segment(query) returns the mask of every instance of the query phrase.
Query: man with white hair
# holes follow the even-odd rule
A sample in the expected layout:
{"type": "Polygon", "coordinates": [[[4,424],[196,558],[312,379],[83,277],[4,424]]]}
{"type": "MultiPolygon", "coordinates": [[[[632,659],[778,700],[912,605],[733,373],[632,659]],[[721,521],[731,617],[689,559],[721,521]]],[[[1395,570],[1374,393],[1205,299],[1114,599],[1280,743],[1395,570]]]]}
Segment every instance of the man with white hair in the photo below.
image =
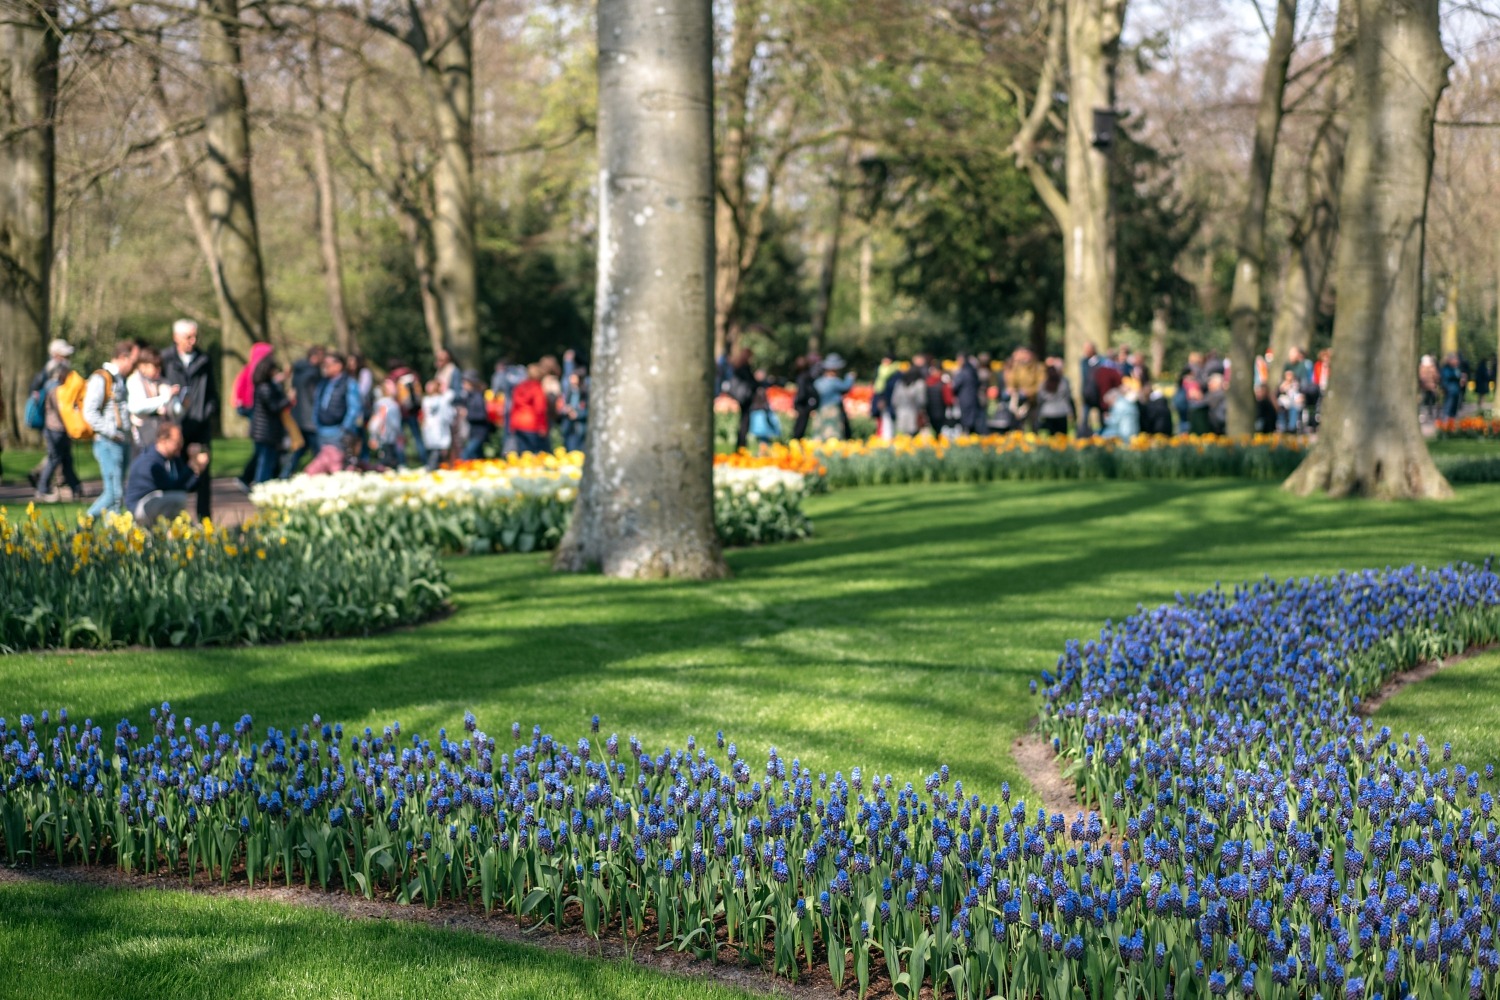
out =
{"type": "MultiPolygon", "coordinates": [[[[182,411],[179,419],[189,459],[196,467],[198,454],[210,455],[213,431],[219,413],[219,394],[210,359],[206,353],[198,349],[198,325],[190,319],[178,319],[172,326],[173,347],[161,354],[161,378],[164,383],[179,386],[182,411]]],[[[211,498],[211,472],[205,463],[196,483],[197,514],[200,519],[210,516],[211,498]]]]}

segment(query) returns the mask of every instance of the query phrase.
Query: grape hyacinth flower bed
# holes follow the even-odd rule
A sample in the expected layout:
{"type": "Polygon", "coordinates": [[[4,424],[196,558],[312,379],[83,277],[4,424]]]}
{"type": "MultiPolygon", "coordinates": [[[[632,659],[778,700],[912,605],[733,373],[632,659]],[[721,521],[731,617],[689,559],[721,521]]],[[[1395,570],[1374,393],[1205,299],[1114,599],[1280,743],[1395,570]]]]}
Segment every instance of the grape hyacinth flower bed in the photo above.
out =
{"type": "Polygon", "coordinates": [[[1071,818],[1030,808],[1002,787],[998,801],[983,801],[944,767],[913,783],[860,768],[816,774],[774,749],[753,764],[725,737],[656,751],[598,730],[569,742],[515,725],[497,740],[466,716],[463,732],[426,738],[391,727],[352,733],[322,722],[256,736],[248,716],[227,728],[176,718],[164,704],[146,726],[78,724],[63,713],[0,723],[0,849],[10,863],[53,859],[256,883],[301,881],[404,902],[460,901],[594,934],[622,931],[711,958],[733,949],[792,977],[820,962],[838,985],[888,982],[893,992],[1065,1000],[1126,997],[1479,998],[1500,995],[1494,891],[1500,860],[1491,771],[1433,758],[1444,753],[1368,725],[1357,707],[1391,672],[1500,638],[1500,579],[1487,567],[1457,566],[1432,572],[1410,568],[1211,591],[1107,625],[1096,641],[1070,644],[1040,690],[1042,723],[1098,812],[1071,818]]]}

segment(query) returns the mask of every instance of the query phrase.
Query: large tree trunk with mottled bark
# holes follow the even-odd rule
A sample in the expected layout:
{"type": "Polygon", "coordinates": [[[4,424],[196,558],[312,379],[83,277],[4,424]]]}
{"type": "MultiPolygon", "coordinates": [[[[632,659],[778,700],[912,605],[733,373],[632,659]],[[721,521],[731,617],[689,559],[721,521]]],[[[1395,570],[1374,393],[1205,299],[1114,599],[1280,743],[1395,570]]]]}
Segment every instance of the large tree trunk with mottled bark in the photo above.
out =
{"type": "Polygon", "coordinates": [[[441,146],[432,179],[436,210],[432,227],[434,278],[448,348],[462,368],[479,365],[474,191],[473,186],[473,52],[471,22],[474,4],[469,0],[446,0],[443,8],[442,41],[436,53],[424,65],[424,78],[441,146]]]}
{"type": "Polygon", "coordinates": [[[0,0],[0,381],[0,397],[5,407],[0,416],[0,435],[14,442],[33,443],[39,435],[25,425],[24,412],[30,380],[46,361],[45,343],[49,334],[50,272],[53,245],[55,136],[54,121],[57,94],[59,38],[56,29],[57,3],[31,0],[0,0]]]}
{"type": "Polygon", "coordinates": [[[587,460],[574,513],[555,560],[558,568],[577,572],[598,566],[606,575],[631,578],[717,578],[727,573],[713,521],[713,431],[711,401],[713,325],[714,215],[712,119],[712,6],[709,0],[601,0],[598,10],[599,259],[587,460]]]}
{"type": "Polygon", "coordinates": [[[1232,374],[1228,391],[1227,430],[1230,435],[1247,435],[1254,429],[1255,405],[1252,374],[1261,336],[1266,217],[1289,65],[1295,45],[1297,0],[1278,0],[1274,27],[1260,90],[1247,186],[1247,197],[1240,219],[1237,243],[1237,260],[1230,305],[1230,370],[1232,374]]]}
{"type": "MultiPolygon", "coordinates": [[[[200,47],[206,75],[208,105],[205,120],[207,153],[204,170],[207,214],[220,304],[221,385],[230,386],[247,361],[251,343],[268,340],[265,286],[251,179],[251,155],[246,94],[242,72],[239,0],[201,0],[199,5],[200,47]]],[[[230,407],[221,411],[224,434],[241,437],[247,430],[246,422],[230,407]]]]}
{"type": "Polygon", "coordinates": [[[1341,237],[1337,257],[1339,302],[1335,322],[1329,390],[1318,443],[1285,485],[1301,495],[1322,491],[1334,496],[1364,495],[1381,498],[1437,498],[1451,495],[1451,489],[1432,461],[1418,426],[1416,386],[1417,350],[1427,201],[1432,168],[1434,116],[1451,64],[1439,37],[1439,0],[1359,0],[1350,129],[1340,204],[1341,237]]]}
{"type": "Polygon", "coordinates": [[[1115,73],[1126,6],[1125,0],[1066,0],[1067,86],[1066,183],[1067,211],[1064,232],[1065,272],[1064,282],[1065,372],[1078,372],[1085,344],[1092,343],[1102,350],[1109,346],[1113,325],[1116,276],[1114,208],[1110,182],[1111,150],[1098,148],[1094,141],[1094,111],[1113,109],[1115,73]]]}

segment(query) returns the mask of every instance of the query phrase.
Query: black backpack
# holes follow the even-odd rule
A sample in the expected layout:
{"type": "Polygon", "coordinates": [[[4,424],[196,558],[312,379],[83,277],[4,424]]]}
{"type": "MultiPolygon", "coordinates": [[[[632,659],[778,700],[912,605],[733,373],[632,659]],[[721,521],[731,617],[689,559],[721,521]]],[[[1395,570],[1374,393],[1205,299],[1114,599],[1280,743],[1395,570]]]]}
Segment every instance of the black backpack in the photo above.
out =
{"type": "Polygon", "coordinates": [[[1101,403],[1095,372],[1097,365],[1086,367],[1081,390],[1081,398],[1086,407],[1096,408],[1100,407],[1101,403]]]}

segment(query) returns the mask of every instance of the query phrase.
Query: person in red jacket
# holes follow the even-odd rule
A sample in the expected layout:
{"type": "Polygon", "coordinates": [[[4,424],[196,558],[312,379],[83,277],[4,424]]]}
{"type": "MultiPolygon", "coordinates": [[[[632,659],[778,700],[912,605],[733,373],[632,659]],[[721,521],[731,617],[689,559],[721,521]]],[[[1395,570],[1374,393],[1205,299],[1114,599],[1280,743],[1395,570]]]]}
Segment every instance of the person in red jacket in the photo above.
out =
{"type": "Polygon", "coordinates": [[[550,418],[547,396],[541,381],[542,371],[538,364],[528,365],[526,379],[516,385],[513,391],[510,426],[520,453],[533,453],[549,451],[550,418]]]}

